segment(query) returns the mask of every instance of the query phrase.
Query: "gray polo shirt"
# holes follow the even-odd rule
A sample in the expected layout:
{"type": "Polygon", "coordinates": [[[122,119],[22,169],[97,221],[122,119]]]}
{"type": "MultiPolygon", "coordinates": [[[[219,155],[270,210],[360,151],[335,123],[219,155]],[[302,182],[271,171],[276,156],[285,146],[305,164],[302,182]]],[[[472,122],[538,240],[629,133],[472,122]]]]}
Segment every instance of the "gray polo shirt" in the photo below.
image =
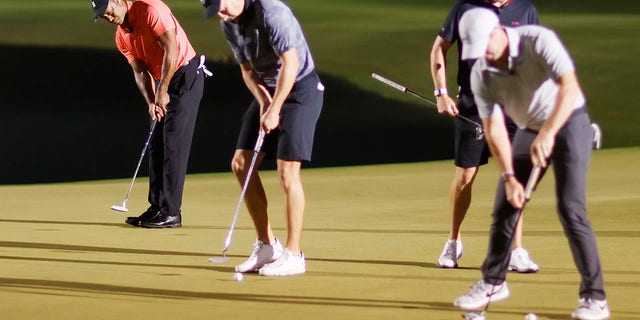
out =
{"type": "Polygon", "coordinates": [[[245,10],[236,21],[221,21],[222,29],[238,63],[249,62],[258,76],[267,86],[276,87],[277,77],[282,64],[279,56],[294,47],[297,51],[299,62],[299,68],[296,81],[313,72],[315,66],[307,43],[300,25],[290,9],[285,4],[278,0],[246,0],[245,10]]]}
{"type": "MultiPolygon", "coordinates": [[[[509,71],[503,71],[490,66],[484,58],[478,60],[471,72],[471,86],[474,94],[480,117],[484,119],[489,118],[493,112],[502,106],[506,114],[521,128],[539,130],[544,122],[549,117],[556,105],[556,99],[559,87],[554,80],[569,72],[573,72],[575,68],[572,60],[568,52],[555,33],[549,29],[539,26],[523,26],[515,28],[506,28],[509,44],[509,71]]],[[[581,90],[574,104],[574,110],[585,106],[585,97],[581,90]]]]}

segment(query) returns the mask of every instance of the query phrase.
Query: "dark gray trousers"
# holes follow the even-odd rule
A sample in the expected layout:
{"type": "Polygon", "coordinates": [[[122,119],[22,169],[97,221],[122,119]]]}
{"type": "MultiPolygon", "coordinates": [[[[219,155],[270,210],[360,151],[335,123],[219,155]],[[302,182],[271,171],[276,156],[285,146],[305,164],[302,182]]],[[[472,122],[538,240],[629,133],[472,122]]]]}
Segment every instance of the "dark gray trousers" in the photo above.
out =
{"type": "MultiPolygon", "coordinates": [[[[557,211],[569,243],[575,264],[581,276],[580,297],[590,297],[596,299],[605,299],[602,271],[595,236],[586,214],[586,177],[592,146],[593,133],[590,124],[590,120],[585,107],[575,111],[562,129],[558,132],[551,158],[556,184],[557,211]]],[[[504,184],[501,180],[497,188],[494,207],[492,215],[493,221],[490,229],[488,254],[482,266],[483,279],[486,283],[499,284],[505,281],[510,258],[513,235],[520,211],[512,207],[506,199],[504,184]]],[[[533,167],[530,158],[530,146],[538,133],[530,130],[518,130],[512,143],[515,176],[524,186],[533,167]]]]}
{"type": "Polygon", "coordinates": [[[170,102],[167,106],[167,112],[165,116],[156,126],[149,148],[149,189],[148,200],[152,207],[167,215],[179,215],[181,210],[183,191],[188,161],[197,114],[204,89],[204,73],[198,69],[197,56],[186,65],[178,69],[171,80],[168,92],[170,97],[170,102]]]}

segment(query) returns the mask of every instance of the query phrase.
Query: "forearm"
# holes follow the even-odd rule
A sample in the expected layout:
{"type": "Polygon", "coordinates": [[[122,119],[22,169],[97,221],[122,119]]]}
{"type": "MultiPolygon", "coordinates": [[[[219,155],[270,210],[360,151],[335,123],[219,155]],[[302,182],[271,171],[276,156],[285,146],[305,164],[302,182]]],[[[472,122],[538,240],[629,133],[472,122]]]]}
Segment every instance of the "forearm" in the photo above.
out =
{"type": "Polygon", "coordinates": [[[247,88],[251,93],[257,101],[261,107],[262,107],[271,103],[271,96],[256,74],[251,68],[248,62],[241,65],[241,73],[245,84],[247,88]]]}
{"type": "Polygon", "coordinates": [[[172,78],[177,68],[178,55],[178,51],[176,46],[169,46],[165,48],[163,61],[161,78],[157,89],[166,92],[168,89],[172,78]]]}
{"type": "Polygon", "coordinates": [[[134,76],[135,82],[142,95],[147,103],[150,104],[154,103],[155,99],[155,83],[152,77],[147,70],[137,70],[133,69],[134,76]]]}
{"type": "Polygon", "coordinates": [[[276,88],[273,96],[273,100],[270,107],[272,111],[279,114],[280,109],[289,95],[294,84],[298,73],[299,63],[296,50],[292,48],[281,56],[283,63],[278,76],[276,88]]]}
{"type": "Polygon", "coordinates": [[[504,123],[504,116],[500,113],[495,113],[490,119],[483,119],[483,125],[485,129],[485,137],[490,150],[499,168],[501,173],[510,172],[514,172],[512,157],[512,152],[511,145],[506,127],[504,123]]]}

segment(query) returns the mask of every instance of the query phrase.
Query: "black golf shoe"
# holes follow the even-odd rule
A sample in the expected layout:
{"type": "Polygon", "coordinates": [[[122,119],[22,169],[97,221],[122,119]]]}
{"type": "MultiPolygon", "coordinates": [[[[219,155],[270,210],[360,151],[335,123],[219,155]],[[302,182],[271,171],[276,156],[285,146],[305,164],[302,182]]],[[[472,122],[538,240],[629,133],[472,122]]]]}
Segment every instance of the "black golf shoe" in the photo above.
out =
{"type": "Polygon", "coordinates": [[[160,211],[156,215],[151,218],[140,221],[139,226],[147,228],[177,228],[181,227],[181,214],[179,213],[176,215],[168,215],[160,211]]]}
{"type": "Polygon", "coordinates": [[[159,209],[157,207],[151,206],[144,212],[139,216],[137,217],[127,217],[125,221],[125,223],[126,223],[135,227],[139,227],[142,220],[150,219],[159,213],[159,209]]]}

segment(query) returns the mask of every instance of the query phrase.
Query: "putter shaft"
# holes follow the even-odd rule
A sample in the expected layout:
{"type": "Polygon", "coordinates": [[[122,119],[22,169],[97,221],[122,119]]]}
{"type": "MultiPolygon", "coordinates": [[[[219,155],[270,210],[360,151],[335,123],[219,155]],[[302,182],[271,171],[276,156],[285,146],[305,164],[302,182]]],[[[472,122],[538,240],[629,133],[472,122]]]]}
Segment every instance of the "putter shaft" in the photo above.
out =
{"type": "MultiPolygon", "coordinates": [[[[373,78],[391,87],[404,93],[408,93],[420,99],[429,103],[434,106],[438,106],[436,102],[408,88],[404,86],[386,78],[376,73],[372,73],[372,78],[373,78]]],[[[467,122],[476,126],[481,134],[485,134],[481,124],[466,117],[458,114],[459,115],[454,116],[467,122]]]]}

